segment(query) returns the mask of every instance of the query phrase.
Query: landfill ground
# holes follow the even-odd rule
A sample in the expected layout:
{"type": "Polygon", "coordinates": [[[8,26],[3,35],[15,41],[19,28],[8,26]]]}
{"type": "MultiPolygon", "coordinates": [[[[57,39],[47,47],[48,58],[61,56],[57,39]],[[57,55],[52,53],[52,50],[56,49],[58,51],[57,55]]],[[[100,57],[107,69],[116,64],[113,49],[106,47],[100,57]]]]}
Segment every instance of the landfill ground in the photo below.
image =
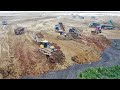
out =
{"type": "Polygon", "coordinates": [[[12,18],[10,24],[6,25],[7,26],[0,25],[0,39],[1,37],[0,46],[0,78],[9,79],[30,78],[47,79],[75,79],[78,72],[79,72],[89,67],[106,66],[111,66],[119,64],[120,62],[119,57],[120,59],[120,53],[119,55],[120,50],[117,48],[120,48],[120,31],[119,29],[113,30],[105,30],[99,35],[91,36],[90,32],[95,29],[88,27],[88,22],[89,24],[90,19],[89,17],[85,19],[75,20],[66,16],[67,17],[62,17],[58,18],[54,17],[38,17],[34,19],[34,18],[29,19],[21,20],[18,21],[14,19],[12,22],[12,18]],[[61,47],[61,49],[65,55],[65,62],[62,64],[57,63],[55,64],[48,61],[45,55],[38,51],[39,47],[33,40],[33,32],[42,32],[42,33],[45,37],[45,39],[51,42],[55,43],[61,47]],[[65,26],[66,31],[69,27],[74,26],[72,27],[77,27],[81,32],[83,41],[75,40],[59,40],[56,38],[59,34],[55,32],[54,28],[53,28],[55,24],[56,24],[60,21],[61,23],[62,21],[65,26]],[[20,26],[21,27],[25,27],[25,33],[21,35],[15,35],[14,30],[15,28],[20,26]],[[77,60],[74,61],[70,58],[77,56],[77,60]],[[119,43],[115,46],[116,44],[114,43],[119,43]],[[96,41],[97,43],[93,42],[96,41]]]}

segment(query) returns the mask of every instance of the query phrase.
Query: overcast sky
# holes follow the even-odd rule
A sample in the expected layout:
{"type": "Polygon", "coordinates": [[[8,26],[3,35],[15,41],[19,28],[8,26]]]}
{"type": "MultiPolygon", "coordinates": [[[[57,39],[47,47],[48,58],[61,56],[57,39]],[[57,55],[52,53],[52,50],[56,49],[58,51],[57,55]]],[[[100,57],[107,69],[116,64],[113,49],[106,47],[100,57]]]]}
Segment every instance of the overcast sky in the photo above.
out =
{"type": "Polygon", "coordinates": [[[120,11],[0,11],[0,16],[35,16],[39,15],[40,17],[41,13],[43,15],[69,15],[73,14],[76,15],[76,14],[86,16],[105,16],[103,15],[107,16],[105,15],[112,16],[120,16],[120,11]]]}

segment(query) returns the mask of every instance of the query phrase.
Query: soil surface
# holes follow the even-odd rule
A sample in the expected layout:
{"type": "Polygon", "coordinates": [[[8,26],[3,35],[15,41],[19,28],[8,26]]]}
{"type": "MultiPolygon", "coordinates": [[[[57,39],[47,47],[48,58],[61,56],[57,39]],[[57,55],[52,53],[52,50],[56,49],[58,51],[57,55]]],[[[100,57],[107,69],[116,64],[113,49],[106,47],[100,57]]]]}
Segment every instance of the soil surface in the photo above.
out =
{"type": "Polygon", "coordinates": [[[32,77],[28,76],[23,78],[24,79],[76,79],[78,74],[84,70],[91,67],[110,67],[116,65],[120,65],[120,39],[114,39],[116,40],[112,40],[112,45],[106,49],[104,51],[101,55],[102,55],[102,59],[99,60],[99,61],[91,63],[92,64],[75,64],[71,66],[64,70],[61,70],[53,72],[48,72],[47,74],[43,74],[38,77],[32,77]]]}

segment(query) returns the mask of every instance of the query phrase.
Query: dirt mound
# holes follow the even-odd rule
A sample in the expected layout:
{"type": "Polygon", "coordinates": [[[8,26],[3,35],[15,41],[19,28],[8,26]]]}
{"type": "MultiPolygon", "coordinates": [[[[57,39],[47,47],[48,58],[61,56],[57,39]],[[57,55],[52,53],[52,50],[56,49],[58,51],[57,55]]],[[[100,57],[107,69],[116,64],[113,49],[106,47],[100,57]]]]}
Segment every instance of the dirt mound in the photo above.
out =
{"type": "Polygon", "coordinates": [[[111,44],[110,40],[109,40],[105,37],[103,35],[89,36],[90,37],[83,35],[82,34],[81,39],[83,42],[87,42],[85,43],[90,46],[92,44],[96,45],[99,49],[103,51],[105,48],[111,44]]]}
{"type": "Polygon", "coordinates": [[[81,63],[95,62],[95,61],[99,60],[101,56],[100,55],[101,51],[102,51],[108,46],[111,44],[110,40],[109,40],[105,37],[101,35],[102,36],[86,36],[82,35],[80,39],[76,39],[74,40],[80,43],[85,45],[86,48],[87,46],[91,48],[84,50],[80,52],[76,55],[71,58],[74,62],[81,63]]]}
{"type": "Polygon", "coordinates": [[[65,56],[61,50],[57,50],[54,52],[53,53],[49,58],[50,61],[54,63],[59,63],[60,64],[64,63],[65,59],[65,56]]]}
{"type": "Polygon", "coordinates": [[[100,58],[100,53],[93,50],[87,50],[83,51],[72,57],[71,59],[75,62],[80,64],[85,63],[94,62],[99,60],[100,58]]]}

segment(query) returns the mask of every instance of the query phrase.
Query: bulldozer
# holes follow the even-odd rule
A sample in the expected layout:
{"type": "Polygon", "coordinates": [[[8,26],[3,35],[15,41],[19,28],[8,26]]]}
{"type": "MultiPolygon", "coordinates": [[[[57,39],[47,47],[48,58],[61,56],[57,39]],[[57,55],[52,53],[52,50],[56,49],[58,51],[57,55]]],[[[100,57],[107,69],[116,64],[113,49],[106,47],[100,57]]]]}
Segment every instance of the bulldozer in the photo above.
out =
{"type": "Polygon", "coordinates": [[[47,58],[50,62],[55,63],[60,63],[65,60],[65,57],[62,51],[61,51],[59,46],[56,45],[58,44],[48,42],[48,41],[44,39],[44,37],[41,32],[39,33],[33,33],[33,37],[34,39],[40,47],[39,46],[39,51],[45,55],[46,55],[47,58]]]}

